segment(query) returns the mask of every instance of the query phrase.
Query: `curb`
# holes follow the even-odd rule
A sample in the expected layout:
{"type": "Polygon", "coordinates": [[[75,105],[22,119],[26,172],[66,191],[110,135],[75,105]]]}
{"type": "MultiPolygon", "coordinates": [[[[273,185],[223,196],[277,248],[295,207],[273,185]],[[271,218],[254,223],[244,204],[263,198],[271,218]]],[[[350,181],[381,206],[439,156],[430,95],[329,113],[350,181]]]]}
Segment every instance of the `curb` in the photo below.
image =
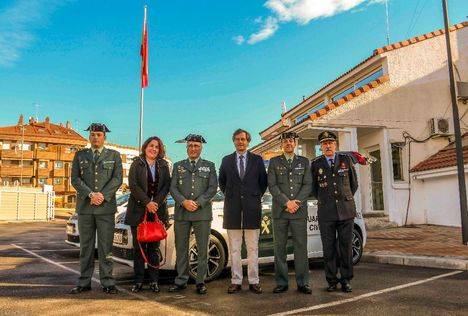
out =
{"type": "Polygon", "coordinates": [[[450,257],[444,257],[424,256],[408,254],[409,255],[391,254],[364,253],[361,260],[364,262],[373,263],[400,265],[418,267],[422,267],[459,270],[468,271],[468,260],[450,257]]]}

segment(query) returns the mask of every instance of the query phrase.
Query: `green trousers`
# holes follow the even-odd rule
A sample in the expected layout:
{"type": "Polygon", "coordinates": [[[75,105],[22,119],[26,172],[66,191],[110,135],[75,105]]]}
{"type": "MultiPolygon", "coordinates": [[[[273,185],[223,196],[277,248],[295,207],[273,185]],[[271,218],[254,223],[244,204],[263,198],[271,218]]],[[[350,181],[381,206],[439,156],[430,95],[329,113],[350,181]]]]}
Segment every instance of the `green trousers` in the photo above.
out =
{"type": "Polygon", "coordinates": [[[178,275],[175,280],[175,285],[184,285],[188,282],[189,276],[188,272],[189,270],[189,243],[191,230],[192,228],[195,235],[197,250],[197,271],[196,284],[204,283],[207,274],[208,264],[208,244],[211,227],[211,221],[180,221],[176,220],[174,223],[175,243],[176,249],[176,266],[178,275]]]}
{"type": "Polygon", "coordinates": [[[80,235],[80,274],[78,285],[85,287],[91,285],[91,280],[94,270],[94,260],[96,233],[97,233],[98,243],[99,274],[101,285],[105,288],[116,284],[112,275],[113,267],[113,262],[111,257],[112,253],[113,238],[115,225],[114,214],[95,215],[91,214],[78,214],[78,227],[80,235]]]}
{"type": "Polygon", "coordinates": [[[309,269],[307,243],[307,219],[273,219],[274,248],[275,256],[275,277],[277,285],[288,286],[288,278],[287,249],[288,233],[290,230],[292,237],[292,242],[294,250],[294,263],[297,286],[309,285],[309,269]]]}

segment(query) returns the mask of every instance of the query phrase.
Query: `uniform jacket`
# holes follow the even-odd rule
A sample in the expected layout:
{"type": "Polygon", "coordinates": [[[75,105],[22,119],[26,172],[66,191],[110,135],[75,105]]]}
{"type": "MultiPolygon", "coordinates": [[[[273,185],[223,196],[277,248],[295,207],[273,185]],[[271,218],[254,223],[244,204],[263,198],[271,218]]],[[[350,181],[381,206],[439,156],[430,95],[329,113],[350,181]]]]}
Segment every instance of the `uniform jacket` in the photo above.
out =
{"type": "Polygon", "coordinates": [[[267,176],[262,157],[247,151],[247,163],[243,179],[241,180],[237,166],[236,155],[236,151],[234,153],[224,157],[222,161],[219,173],[219,185],[221,190],[225,195],[224,206],[223,227],[226,229],[260,229],[262,208],[261,203],[261,199],[267,188],[267,176]]]}
{"type": "Polygon", "coordinates": [[[200,158],[192,171],[191,162],[187,159],[176,162],[173,167],[173,171],[170,188],[171,194],[175,201],[175,207],[174,220],[189,221],[212,220],[212,199],[217,191],[217,177],[214,163],[200,158]],[[187,210],[182,206],[183,200],[194,200],[200,207],[193,212],[187,210]]]}
{"type": "MultiPolygon", "coordinates": [[[[129,171],[129,185],[131,193],[129,199],[125,221],[125,224],[132,226],[136,226],[142,222],[146,209],[146,205],[151,201],[147,194],[148,188],[148,167],[145,158],[139,156],[134,159],[129,171]]],[[[167,205],[166,199],[169,192],[170,184],[171,179],[167,162],[163,159],[157,159],[155,163],[158,175],[159,175],[156,196],[154,200],[158,205],[157,215],[162,222],[167,222],[168,218],[167,205]]]]}
{"type": "Polygon", "coordinates": [[[356,172],[350,157],[344,154],[336,153],[335,162],[335,169],[331,169],[324,155],[318,157],[312,161],[311,165],[313,185],[312,186],[312,194],[318,199],[318,216],[319,220],[326,221],[344,220],[353,219],[356,215],[356,208],[354,198],[354,194],[357,190],[358,186],[356,172]]]}
{"type": "Polygon", "coordinates": [[[268,184],[269,190],[273,197],[272,214],[273,218],[296,219],[306,219],[308,214],[307,204],[307,200],[310,194],[312,186],[312,180],[309,161],[306,157],[295,155],[290,167],[284,154],[271,159],[268,170],[268,184]],[[286,203],[290,200],[301,200],[300,207],[297,212],[292,214],[286,211],[286,203]]]}
{"type": "Polygon", "coordinates": [[[119,152],[104,147],[96,163],[94,163],[92,149],[84,149],[77,152],[74,157],[72,165],[71,183],[77,192],[76,212],[79,214],[93,214],[97,215],[104,214],[111,214],[116,212],[116,192],[120,187],[122,183],[122,162],[119,152]],[[101,192],[104,197],[104,201],[100,206],[91,205],[89,195],[92,192],[101,192]]]}

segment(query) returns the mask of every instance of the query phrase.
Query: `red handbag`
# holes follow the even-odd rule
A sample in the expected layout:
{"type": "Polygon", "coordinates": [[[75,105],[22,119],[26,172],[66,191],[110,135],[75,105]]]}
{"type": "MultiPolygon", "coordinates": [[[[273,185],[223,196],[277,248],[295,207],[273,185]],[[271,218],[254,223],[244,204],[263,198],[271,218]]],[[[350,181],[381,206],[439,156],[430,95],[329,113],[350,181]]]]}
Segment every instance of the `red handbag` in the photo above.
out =
{"type": "Polygon", "coordinates": [[[140,242],[155,242],[160,241],[167,238],[167,232],[163,223],[159,219],[155,213],[155,221],[151,222],[147,221],[147,212],[145,212],[144,218],[142,222],[138,225],[137,232],[137,240],[140,242]]]}
{"type": "MultiPolygon", "coordinates": [[[[150,264],[144,251],[141,245],[141,242],[145,243],[148,242],[157,242],[163,240],[167,238],[167,232],[164,225],[155,214],[155,222],[147,221],[147,211],[145,211],[144,220],[137,226],[137,239],[142,256],[146,264],[149,266],[157,269],[166,263],[166,255],[157,267],[150,264]]],[[[165,255],[167,252],[167,240],[165,243],[165,255]]]]}

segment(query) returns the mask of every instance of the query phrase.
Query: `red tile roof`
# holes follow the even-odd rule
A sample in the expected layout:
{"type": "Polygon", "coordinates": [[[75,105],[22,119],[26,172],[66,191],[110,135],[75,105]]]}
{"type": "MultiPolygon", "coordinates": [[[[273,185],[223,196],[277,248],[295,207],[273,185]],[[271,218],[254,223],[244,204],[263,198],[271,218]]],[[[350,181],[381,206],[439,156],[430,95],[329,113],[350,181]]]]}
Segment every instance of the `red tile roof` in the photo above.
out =
{"type": "Polygon", "coordinates": [[[75,131],[72,129],[62,125],[51,124],[48,116],[44,122],[38,122],[32,119],[27,123],[23,123],[23,119],[21,115],[18,124],[11,126],[0,127],[0,139],[19,140],[23,135],[25,141],[41,142],[48,143],[74,144],[85,145],[87,144],[87,140],[75,131]],[[24,133],[22,130],[22,125],[24,128],[24,133]]]}
{"type": "Polygon", "coordinates": [[[309,120],[315,120],[325,115],[332,110],[337,108],[341,106],[354,98],[375,88],[390,80],[388,75],[383,75],[375,80],[353,91],[347,95],[335,101],[328,104],[323,108],[314,112],[309,115],[309,120]]]}
{"type": "MultiPolygon", "coordinates": [[[[382,54],[382,53],[411,45],[428,39],[445,34],[445,29],[439,29],[434,31],[421,35],[402,41],[391,44],[374,50],[373,55],[382,54]]],[[[468,26],[468,21],[465,21],[454,25],[449,28],[449,31],[452,32],[457,30],[468,26]]]]}
{"type": "MultiPolygon", "coordinates": [[[[446,147],[435,154],[422,161],[410,170],[410,172],[418,172],[438,169],[456,166],[457,165],[456,154],[455,150],[454,143],[452,143],[446,147]]],[[[468,145],[465,140],[468,140],[468,133],[464,133],[463,138],[465,143],[463,146],[463,152],[464,164],[467,165],[468,163],[468,145]]]]}

